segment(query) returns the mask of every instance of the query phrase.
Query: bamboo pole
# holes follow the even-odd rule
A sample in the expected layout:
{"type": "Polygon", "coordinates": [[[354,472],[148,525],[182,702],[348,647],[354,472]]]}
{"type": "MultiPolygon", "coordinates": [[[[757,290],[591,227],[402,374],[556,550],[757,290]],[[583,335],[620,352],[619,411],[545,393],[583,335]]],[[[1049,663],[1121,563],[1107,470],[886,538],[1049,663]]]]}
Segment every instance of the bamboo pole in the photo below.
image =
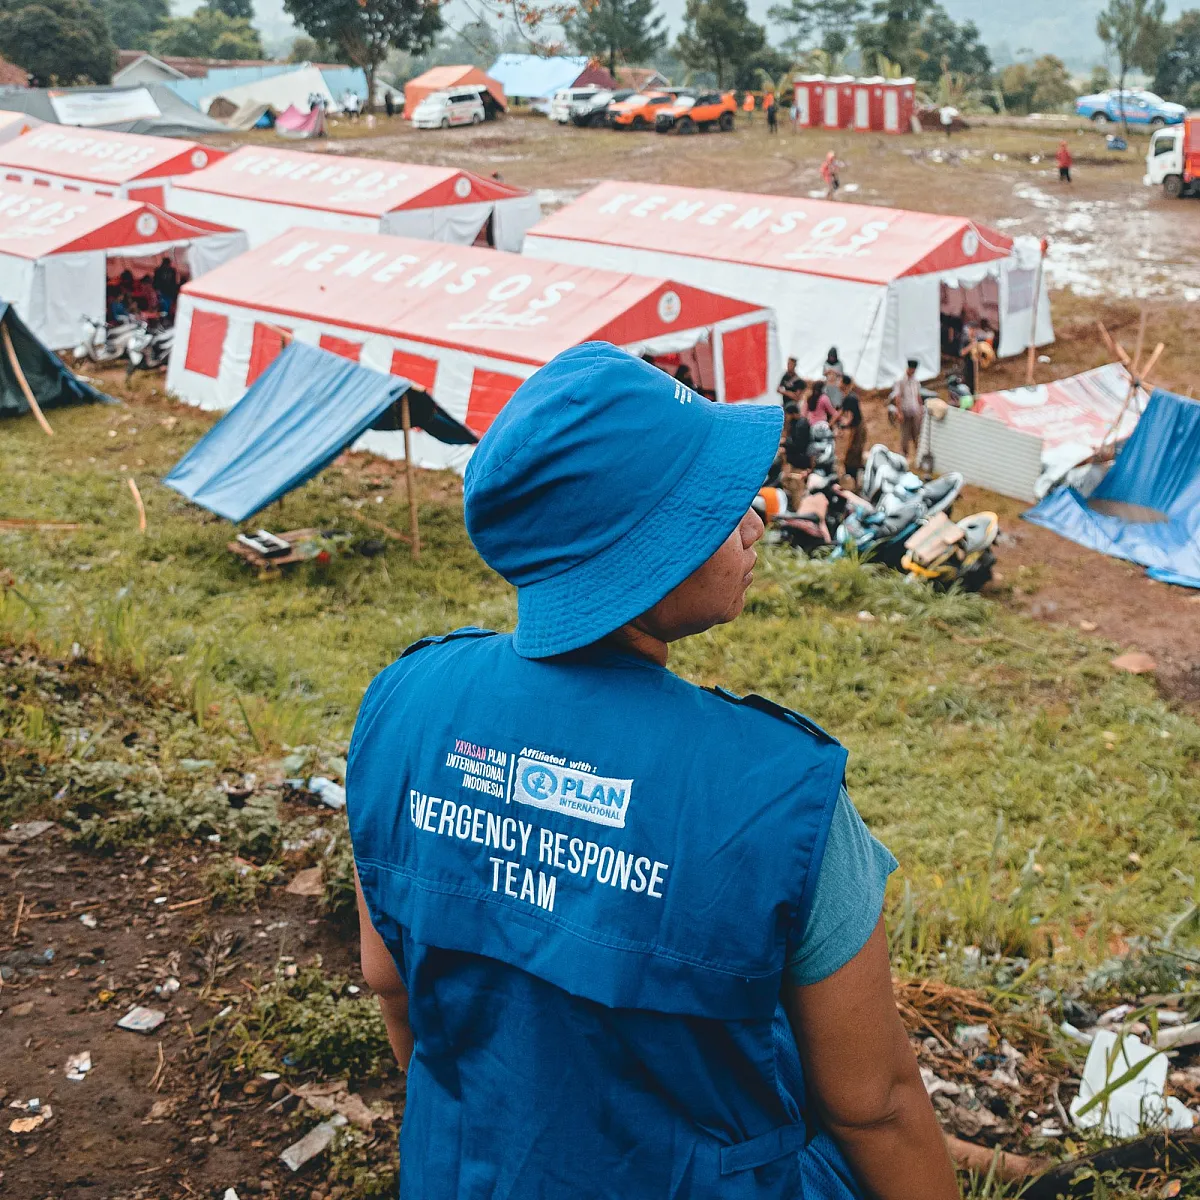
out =
{"type": "Polygon", "coordinates": [[[54,432],[45,417],[32,391],[18,360],[10,335],[7,322],[0,321],[0,331],[10,363],[32,413],[45,433],[52,437],[54,432]]]}
{"type": "Polygon", "coordinates": [[[411,448],[411,423],[409,399],[407,389],[401,398],[401,410],[404,444],[407,495],[410,515],[411,551],[414,561],[420,558],[420,542],[418,516],[411,448]]]}
{"type": "Polygon", "coordinates": [[[1045,259],[1048,247],[1048,240],[1043,238],[1040,243],[1040,254],[1036,273],[1032,309],[1031,327],[1027,359],[1026,380],[1026,386],[1032,386],[1034,382],[1034,373],[1036,354],[1036,340],[1038,313],[1045,259]]]}

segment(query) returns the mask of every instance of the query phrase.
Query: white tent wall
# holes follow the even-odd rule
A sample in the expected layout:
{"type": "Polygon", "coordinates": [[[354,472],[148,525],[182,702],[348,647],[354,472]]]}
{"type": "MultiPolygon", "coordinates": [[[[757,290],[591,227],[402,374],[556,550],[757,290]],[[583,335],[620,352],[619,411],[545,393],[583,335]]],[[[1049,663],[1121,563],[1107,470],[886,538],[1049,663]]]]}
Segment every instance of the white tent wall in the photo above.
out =
{"type": "Polygon", "coordinates": [[[35,263],[30,260],[7,254],[0,254],[0,297],[13,306],[23,321],[40,337],[41,335],[37,328],[38,314],[34,313],[31,303],[34,283],[35,263]]]}
{"type": "Polygon", "coordinates": [[[493,227],[495,248],[516,253],[521,252],[527,231],[539,222],[542,216],[541,206],[534,193],[495,202],[493,227]]]}
{"type": "Polygon", "coordinates": [[[1000,334],[997,352],[1000,357],[1010,357],[1028,349],[1032,331],[1034,346],[1040,347],[1052,344],[1055,340],[1047,282],[1044,271],[1041,279],[1036,311],[1037,328],[1034,332],[1033,291],[1037,277],[1036,266],[1023,266],[1017,254],[1003,262],[999,277],[1000,334]]]}
{"type": "Polygon", "coordinates": [[[36,314],[36,322],[27,322],[32,330],[49,349],[60,351],[79,344],[83,317],[103,322],[106,309],[106,256],[104,251],[94,250],[69,254],[51,255],[35,263],[30,311],[36,314]]]}
{"type": "Polygon", "coordinates": [[[248,241],[246,234],[238,229],[223,233],[215,233],[208,236],[198,238],[191,242],[188,249],[188,262],[192,278],[198,277],[247,251],[248,241]]]}
{"type": "Polygon", "coordinates": [[[378,223],[378,231],[384,234],[467,246],[473,243],[490,216],[492,207],[490,202],[397,210],[384,214],[378,223]]]}
{"type": "Polygon", "coordinates": [[[191,190],[184,186],[174,186],[168,191],[165,207],[173,214],[192,217],[245,231],[251,250],[292,228],[301,227],[332,231],[379,233],[379,222],[376,218],[342,214],[319,209],[270,203],[191,190]]]}
{"type": "MultiPolygon", "coordinates": [[[[862,386],[889,387],[905,373],[908,359],[915,358],[920,363],[916,376],[922,380],[932,379],[940,373],[941,361],[939,312],[941,289],[939,277],[935,275],[908,276],[894,281],[887,289],[886,320],[880,353],[874,372],[877,383],[862,386]]],[[[855,373],[844,355],[842,360],[850,374],[855,373]]]]}
{"type": "Polygon", "coordinates": [[[205,114],[218,96],[224,97],[237,108],[248,102],[268,104],[279,113],[293,105],[303,112],[310,110],[309,97],[315,94],[325,99],[327,112],[341,112],[340,102],[333,97],[320,70],[312,66],[297,66],[297,69],[224,89],[218,89],[200,98],[199,107],[205,114]]]}

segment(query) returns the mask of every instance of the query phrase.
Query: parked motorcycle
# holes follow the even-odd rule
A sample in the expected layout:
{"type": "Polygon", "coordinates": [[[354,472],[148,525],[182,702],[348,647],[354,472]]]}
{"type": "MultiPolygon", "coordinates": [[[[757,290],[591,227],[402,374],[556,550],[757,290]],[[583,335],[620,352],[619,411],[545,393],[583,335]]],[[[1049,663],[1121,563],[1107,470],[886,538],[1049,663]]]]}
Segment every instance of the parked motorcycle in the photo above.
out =
{"type": "Polygon", "coordinates": [[[869,450],[863,470],[861,493],[864,498],[873,504],[878,503],[885,491],[896,487],[904,477],[909,474],[909,466],[905,457],[882,444],[876,444],[869,450]]]}
{"type": "Polygon", "coordinates": [[[983,511],[954,523],[942,512],[922,526],[907,539],[901,569],[944,590],[958,583],[965,591],[978,592],[992,577],[995,558],[992,548],[999,533],[999,521],[995,512],[983,511]]]}
{"type": "Polygon", "coordinates": [[[851,508],[868,511],[872,508],[860,497],[841,486],[834,475],[814,471],[808,477],[806,494],[795,513],[781,513],[774,518],[773,526],[782,541],[810,555],[834,544],[837,532],[851,508]]]}
{"type": "Polygon", "coordinates": [[[926,483],[907,471],[896,483],[886,488],[872,512],[857,509],[848,513],[837,534],[838,545],[831,556],[842,557],[852,552],[894,568],[899,568],[908,538],[931,517],[949,513],[963,486],[964,480],[960,473],[953,472],[926,483]]]}
{"type": "Polygon", "coordinates": [[[143,326],[129,338],[126,347],[126,355],[129,361],[126,371],[126,378],[130,378],[137,369],[154,371],[167,365],[173,346],[174,326],[161,324],[155,329],[143,326]]]}
{"type": "Polygon", "coordinates": [[[827,421],[819,421],[812,426],[809,444],[809,461],[812,470],[828,476],[837,476],[836,441],[834,431],[827,421]]]}
{"type": "Polygon", "coordinates": [[[145,328],[145,323],[131,316],[122,317],[110,325],[85,316],[82,320],[81,340],[73,352],[76,361],[87,359],[98,364],[113,362],[125,356],[130,341],[134,335],[145,328]]]}

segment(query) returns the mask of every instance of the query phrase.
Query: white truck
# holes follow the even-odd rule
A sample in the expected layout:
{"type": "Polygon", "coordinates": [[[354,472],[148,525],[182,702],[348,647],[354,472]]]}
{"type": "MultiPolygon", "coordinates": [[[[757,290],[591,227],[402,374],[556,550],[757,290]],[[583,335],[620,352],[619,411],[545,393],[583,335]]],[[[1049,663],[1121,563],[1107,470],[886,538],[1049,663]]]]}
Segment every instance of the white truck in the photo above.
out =
{"type": "Polygon", "coordinates": [[[1190,115],[1180,124],[1161,129],[1152,136],[1147,154],[1147,171],[1143,182],[1149,186],[1161,186],[1165,196],[1172,199],[1200,193],[1200,115],[1190,115]]]}

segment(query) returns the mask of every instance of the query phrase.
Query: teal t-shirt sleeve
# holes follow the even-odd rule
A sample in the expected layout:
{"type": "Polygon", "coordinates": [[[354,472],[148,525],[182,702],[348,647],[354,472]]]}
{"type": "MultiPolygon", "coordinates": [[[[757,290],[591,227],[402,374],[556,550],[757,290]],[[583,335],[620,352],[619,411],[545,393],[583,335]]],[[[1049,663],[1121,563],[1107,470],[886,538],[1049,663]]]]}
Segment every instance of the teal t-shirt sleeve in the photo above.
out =
{"type": "Polygon", "coordinates": [[[784,978],[793,985],[812,985],[830,976],[857,955],[872,933],[881,915],[887,878],[899,865],[891,853],[872,836],[843,787],[834,810],[810,912],[798,941],[789,947],[784,978]]]}

